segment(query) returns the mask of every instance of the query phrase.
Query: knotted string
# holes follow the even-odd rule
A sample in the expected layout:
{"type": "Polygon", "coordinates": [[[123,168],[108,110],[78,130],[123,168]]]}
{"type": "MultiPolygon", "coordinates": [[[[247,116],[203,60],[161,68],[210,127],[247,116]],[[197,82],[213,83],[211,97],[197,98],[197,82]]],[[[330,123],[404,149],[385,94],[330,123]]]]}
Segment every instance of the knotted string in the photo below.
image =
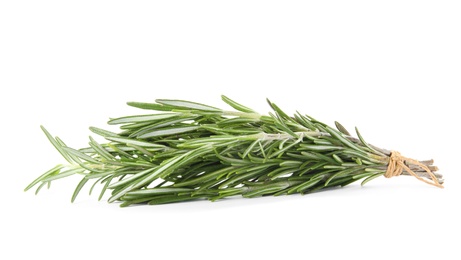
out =
{"type": "Polygon", "coordinates": [[[401,175],[404,170],[408,173],[421,181],[434,186],[441,188],[443,188],[443,185],[439,183],[438,179],[435,175],[427,166],[416,160],[402,156],[398,151],[392,151],[390,155],[388,167],[384,176],[388,178],[401,175]],[[426,171],[429,175],[432,180],[432,182],[425,179],[419,176],[406,165],[415,165],[420,167],[426,171]]]}

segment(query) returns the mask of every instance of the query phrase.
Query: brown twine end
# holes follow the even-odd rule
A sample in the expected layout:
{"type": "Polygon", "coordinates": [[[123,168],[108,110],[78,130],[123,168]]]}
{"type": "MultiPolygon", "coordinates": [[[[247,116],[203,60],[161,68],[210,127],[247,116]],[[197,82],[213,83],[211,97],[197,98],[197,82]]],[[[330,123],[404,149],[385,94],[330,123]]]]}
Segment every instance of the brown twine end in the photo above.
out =
{"type": "Polygon", "coordinates": [[[390,155],[388,167],[384,176],[388,178],[401,175],[404,170],[408,173],[421,181],[434,186],[441,188],[443,188],[443,185],[439,183],[438,179],[435,175],[427,166],[416,160],[402,156],[398,151],[392,151],[390,155]],[[419,176],[406,165],[410,164],[418,166],[425,170],[429,175],[432,180],[432,182],[425,179],[419,176]]]}

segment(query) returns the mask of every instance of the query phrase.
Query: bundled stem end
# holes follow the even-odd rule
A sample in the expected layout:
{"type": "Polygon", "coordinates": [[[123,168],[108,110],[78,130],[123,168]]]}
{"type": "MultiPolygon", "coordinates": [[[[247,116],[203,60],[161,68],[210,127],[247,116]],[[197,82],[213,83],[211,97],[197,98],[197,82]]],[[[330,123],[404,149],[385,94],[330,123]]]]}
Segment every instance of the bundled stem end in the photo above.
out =
{"type": "Polygon", "coordinates": [[[443,180],[432,161],[418,161],[401,156],[398,152],[385,150],[367,143],[356,128],[357,137],[353,137],[342,125],[336,122],[336,129],[309,116],[298,112],[293,116],[289,116],[272,102],[268,102],[273,111],[267,115],[263,115],[224,96],[221,99],[236,111],[231,111],[183,100],[160,99],[153,103],[129,102],[128,105],[148,111],[160,111],[154,113],[113,118],[107,123],[120,126],[120,132],[116,133],[93,127],[89,129],[106,140],[101,143],[90,137],[89,147],[78,149],[69,148],[59,137],[54,137],[42,126],[43,131],[52,144],[69,163],[54,167],[33,181],[25,190],[38,186],[36,192],[53,181],[73,175],[81,175],[82,179],[77,186],[72,197],[73,202],[87,182],[91,182],[90,195],[98,183],[102,186],[99,199],[109,190],[109,202],[119,201],[123,207],[135,204],[153,205],[201,199],[213,201],[232,196],[241,196],[247,198],[311,193],[325,188],[345,186],[362,179],[362,185],[380,176],[391,177],[402,175],[410,175],[429,184],[442,188],[443,180]]]}
{"type": "Polygon", "coordinates": [[[389,158],[389,162],[388,167],[384,176],[388,178],[401,175],[405,170],[405,174],[413,176],[421,181],[434,186],[441,188],[443,188],[443,182],[442,175],[434,173],[433,170],[436,171],[437,167],[433,166],[433,160],[422,162],[409,158],[402,156],[398,151],[392,151],[389,158]],[[418,167],[418,170],[412,170],[411,167],[418,167]]]}

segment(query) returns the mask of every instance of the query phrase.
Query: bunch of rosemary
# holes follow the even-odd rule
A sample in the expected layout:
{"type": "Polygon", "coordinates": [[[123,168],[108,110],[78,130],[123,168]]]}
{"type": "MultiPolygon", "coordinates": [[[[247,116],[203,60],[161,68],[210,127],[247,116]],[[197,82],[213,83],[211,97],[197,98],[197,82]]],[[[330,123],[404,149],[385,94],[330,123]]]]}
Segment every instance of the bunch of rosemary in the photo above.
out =
{"type": "Polygon", "coordinates": [[[42,127],[47,137],[68,163],[57,165],[32,182],[25,191],[38,184],[37,192],[45,185],[49,186],[52,181],[76,174],[83,175],[74,192],[72,202],[87,181],[94,181],[89,194],[99,182],[103,185],[99,200],[108,189],[112,191],[108,202],[121,201],[121,207],[139,203],[158,204],[201,199],[215,200],[238,195],[248,198],[271,195],[275,196],[298,193],[304,194],[322,189],[347,185],[363,178],[362,184],[383,175],[411,174],[418,178],[432,179],[432,185],[441,186],[441,175],[433,173],[437,170],[432,161],[410,162],[399,159],[392,161],[392,153],[367,144],[356,128],[358,138],[354,138],[344,127],[336,123],[337,130],[309,116],[298,113],[290,117],[273,103],[268,101],[274,113],[262,115],[222,95],[222,100],[237,111],[230,111],[188,101],[159,99],[154,103],[129,102],[128,105],[142,109],[161,111],[160,113],[122,117],[109,120],[109,125],[120,125],[121,132],[116,133],[92,127],[91,131],[105,138],[108,143],[99,143],[90,137],[89,147],[77,150],[69,147],[60,139],[52,136],[42,127]]]}

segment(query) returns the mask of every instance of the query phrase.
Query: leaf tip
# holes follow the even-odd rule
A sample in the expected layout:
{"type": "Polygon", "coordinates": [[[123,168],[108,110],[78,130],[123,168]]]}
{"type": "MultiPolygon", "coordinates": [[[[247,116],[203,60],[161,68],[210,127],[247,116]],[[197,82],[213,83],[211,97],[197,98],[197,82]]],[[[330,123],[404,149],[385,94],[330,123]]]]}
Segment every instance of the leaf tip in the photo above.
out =
{"type": "Polygon", "coordinates": [[[272,103],[273,104],[269,99],[270,98],[266,98],[266,102],[272,107],[272,103]]]}
{"type": "Polygon", "coordinates": [[[48,130],[42,125],[40,125],[41,130],[46,134],[49,134],[48,130]]]}

